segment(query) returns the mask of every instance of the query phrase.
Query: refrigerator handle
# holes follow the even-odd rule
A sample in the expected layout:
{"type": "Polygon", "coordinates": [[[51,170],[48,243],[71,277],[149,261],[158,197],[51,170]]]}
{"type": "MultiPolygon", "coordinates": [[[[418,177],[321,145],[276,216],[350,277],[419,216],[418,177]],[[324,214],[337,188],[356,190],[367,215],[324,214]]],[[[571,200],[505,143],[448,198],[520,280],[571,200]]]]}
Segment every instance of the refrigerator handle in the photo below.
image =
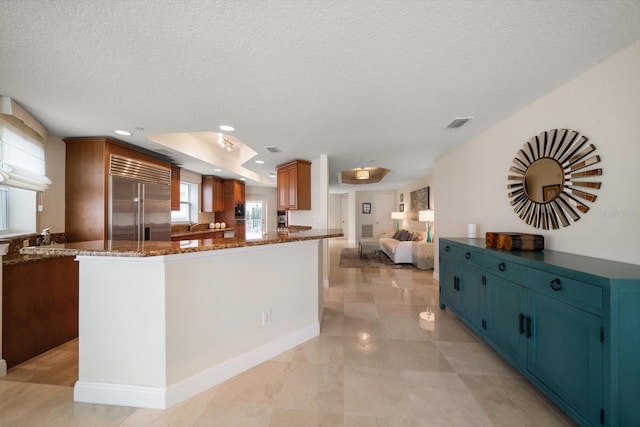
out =
{"type": "Polygon", "coordinates": [[[138,223],[138,241],[148,240],[145,228],[145,184],[139,183],[139,187],[140,201],[139,205],[140,217],[138,223]]]}
{"type": "Polygon", "coordinates": [[[136,183],[136,195],[135,204],[136,202],[135,213],[136,217],[135,222],[135,239],[139,242],[141,239],[140,229],[141,225],[141,211],[143,202],[142,197],[142,192],[141,194],[142,189],[140,183],[136,183]]]}

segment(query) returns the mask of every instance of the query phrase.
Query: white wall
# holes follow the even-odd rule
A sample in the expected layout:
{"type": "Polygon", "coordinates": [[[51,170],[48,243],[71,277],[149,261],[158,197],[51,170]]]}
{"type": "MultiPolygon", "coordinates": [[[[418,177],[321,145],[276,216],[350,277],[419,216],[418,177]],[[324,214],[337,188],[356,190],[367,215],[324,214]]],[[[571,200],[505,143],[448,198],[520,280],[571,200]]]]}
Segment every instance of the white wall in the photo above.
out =
{"type": "Polygon", "coordinates": [[[46,164],[45,162],[46,175],[52,182],[49,188],[43,194],[44,210],[36,215],[36,231],[39,232],[44,228],[50,228],[52,233],[59,233],[65,231],[65,177],[66,151],[65,144],[60,137],[49,135],[45,148],[46,164]]]}
{"type": "Polygon", "coordinates": [[[466,223],[478,223],[480,236],[487,231],[509,231],[542,234],[545,238],[545,247],[549,249],[636,264],[640,263],[640,41],[633,45],[522,110],[490,130],[437,160],[434,167],[434,186],[437,190],[435,216],[437,231],[436,237],[466,237],[466,223]],[[566,128],[578,131],[590,138],[602,160],[602,188],[597,190],[598,198],[589,211],[579,221],[559,230],[541,230],[529,226],[514,213],[507,195],[507,174],[513,158],[525,142],[540,132],[556,128],[566,128]]]}

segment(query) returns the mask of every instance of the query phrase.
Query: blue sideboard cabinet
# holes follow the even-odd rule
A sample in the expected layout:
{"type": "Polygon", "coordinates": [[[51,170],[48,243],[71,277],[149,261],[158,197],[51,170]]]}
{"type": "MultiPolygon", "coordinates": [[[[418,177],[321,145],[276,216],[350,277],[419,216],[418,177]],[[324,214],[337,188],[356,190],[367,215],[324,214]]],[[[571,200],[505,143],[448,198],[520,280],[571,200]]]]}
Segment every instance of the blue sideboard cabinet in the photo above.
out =
{"type": "Polygon", "coordinates": [[[441,238],[439,245],[440,287],[440,307],[451,311],[577,422],[582,425],[640,426],[640,266],[553,251],[504,251],[486,247],[484,239],[441,238]]]}

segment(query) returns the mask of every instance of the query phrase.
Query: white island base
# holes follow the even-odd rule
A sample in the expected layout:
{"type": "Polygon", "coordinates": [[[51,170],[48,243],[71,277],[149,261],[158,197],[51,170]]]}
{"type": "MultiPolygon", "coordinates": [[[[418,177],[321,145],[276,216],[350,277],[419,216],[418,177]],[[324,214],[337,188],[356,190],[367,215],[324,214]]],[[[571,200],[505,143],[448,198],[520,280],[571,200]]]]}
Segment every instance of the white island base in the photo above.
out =
{"type": "Polygon", "coordinates": [[[182,401],[318,335],[321,285],[321,239],[295,242],[149,257],[79,256],[80,268],[79,333],[79,378],[74,389],[74,400],[84,402],[164,409],[182,401]]]}

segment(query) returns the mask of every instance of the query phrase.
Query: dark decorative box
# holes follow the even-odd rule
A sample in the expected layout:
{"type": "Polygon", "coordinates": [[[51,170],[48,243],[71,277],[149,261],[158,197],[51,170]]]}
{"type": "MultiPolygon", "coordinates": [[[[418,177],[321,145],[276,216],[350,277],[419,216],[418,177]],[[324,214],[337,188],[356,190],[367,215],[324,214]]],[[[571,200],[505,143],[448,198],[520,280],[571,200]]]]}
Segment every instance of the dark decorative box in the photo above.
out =
{"type": "Polygon", "coordinates": [[[488,247],[511,251],[511,250],[534,251],[539,251],[544,249],[544,236],[540,235],[521,233],[495,232],[486,232],[486,246],[488,247]]]}

